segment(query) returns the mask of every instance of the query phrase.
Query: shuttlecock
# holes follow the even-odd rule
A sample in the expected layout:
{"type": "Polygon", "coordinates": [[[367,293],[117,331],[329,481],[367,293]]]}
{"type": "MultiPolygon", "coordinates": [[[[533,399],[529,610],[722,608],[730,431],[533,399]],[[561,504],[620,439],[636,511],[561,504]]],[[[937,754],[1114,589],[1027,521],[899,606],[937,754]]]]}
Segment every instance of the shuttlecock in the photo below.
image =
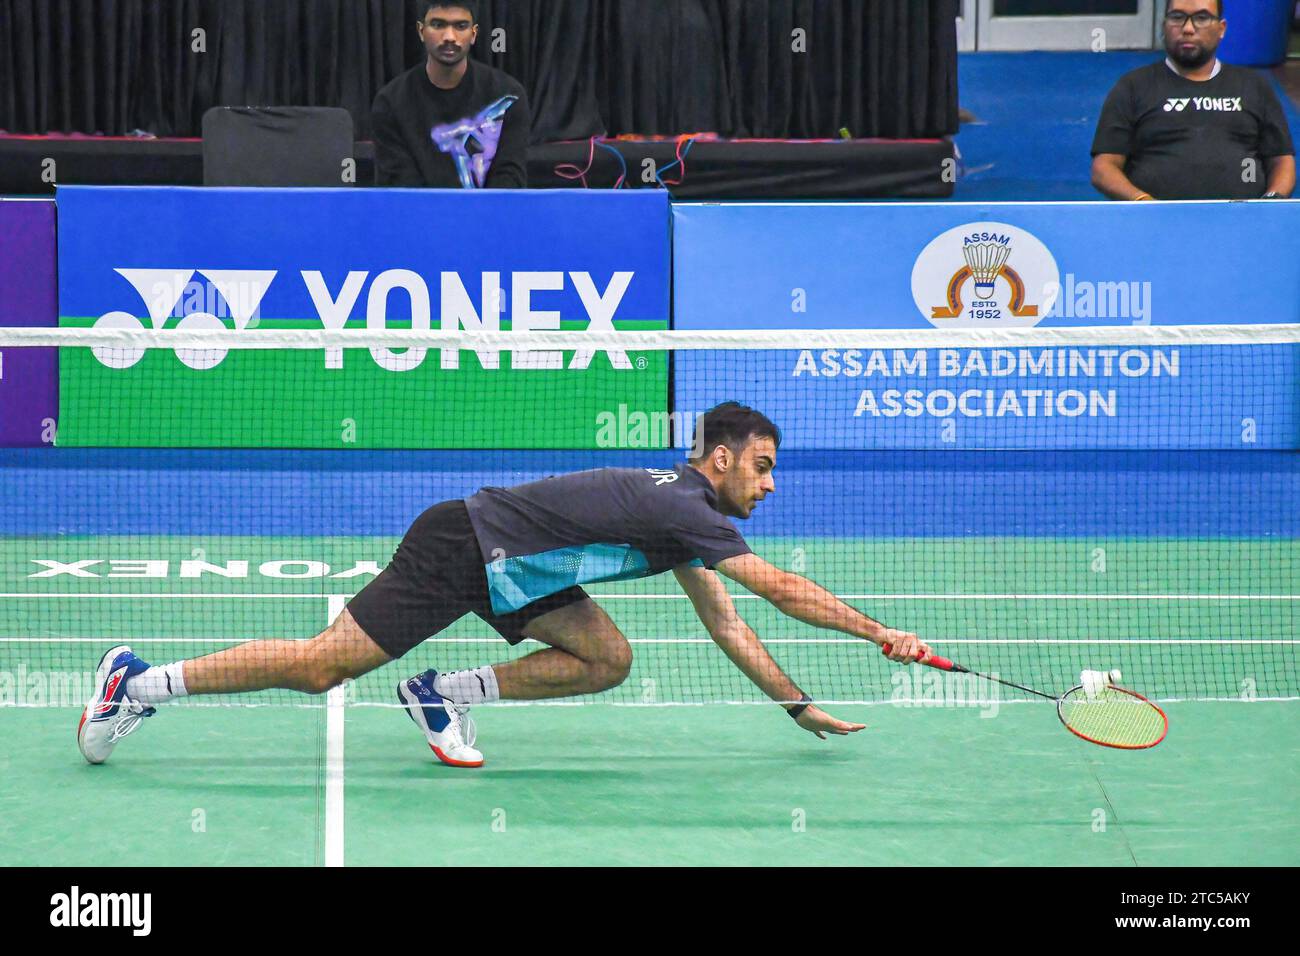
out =
{"type": "Polygon", "coordinates": [[[1109,671],[1109,682],[1113,685],[1117,684],[1122,678],[1122,674],[1119,668],[1114,668],[1109,671]]]}
{"type": "Polygon", "coordinates": [[[1088,670],[1083,670],[1080,676],[1080,683],[1087,699],[1094,699],[1099,695],[1106,685],[1108,676],[1105,672],[1088,670]]]}

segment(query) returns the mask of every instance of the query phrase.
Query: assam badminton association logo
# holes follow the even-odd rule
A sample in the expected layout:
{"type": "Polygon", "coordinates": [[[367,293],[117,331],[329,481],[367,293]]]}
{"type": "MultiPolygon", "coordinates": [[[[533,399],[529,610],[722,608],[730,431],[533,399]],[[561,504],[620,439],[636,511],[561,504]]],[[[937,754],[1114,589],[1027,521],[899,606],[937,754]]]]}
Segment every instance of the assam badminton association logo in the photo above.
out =
{"type": "Polygon", "coordinates": [[[1035,326],[1050,312],[1060,292],[1060,273],[1055,258],[1045,244],[1026,231],[1004,223],[978,222],[952,228],[930,242],[917,258],[912,275],[912,291],[917,306],[929,323],[941,328],[1007,328],[1035,326]]]}

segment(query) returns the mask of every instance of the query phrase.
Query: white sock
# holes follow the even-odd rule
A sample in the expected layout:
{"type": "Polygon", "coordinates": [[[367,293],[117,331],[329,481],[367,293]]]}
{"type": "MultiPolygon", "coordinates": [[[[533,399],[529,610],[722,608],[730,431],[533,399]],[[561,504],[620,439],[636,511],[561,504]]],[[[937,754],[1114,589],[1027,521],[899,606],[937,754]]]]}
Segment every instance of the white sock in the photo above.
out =
{"type": "Polygon", "coordinates": [[[129,679],[126,688],[127,696],[144,704],[150,706],[187,696],[181,661],[162,666],[152,666],[143,673],[129,679]]]}
{"type": "Polygon", "coordinates": [[[482,666],[474,669],[448,672],[439,674],[434,683],[434,688],[440,695],[462,705],[469,706],[487,702],[494,702],[500,700],[500,692],[496,676],[491,666],[482,666]]]}

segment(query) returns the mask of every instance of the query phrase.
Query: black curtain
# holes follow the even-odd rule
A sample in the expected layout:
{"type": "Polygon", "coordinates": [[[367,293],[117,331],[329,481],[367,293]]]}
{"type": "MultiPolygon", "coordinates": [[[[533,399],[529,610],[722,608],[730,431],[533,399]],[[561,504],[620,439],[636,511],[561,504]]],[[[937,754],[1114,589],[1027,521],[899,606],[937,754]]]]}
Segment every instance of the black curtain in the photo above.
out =
{"type": "MultiPolygon", "coordinates": [[[[483,0],[477,57],[509,72],[526,85],[534,106],[534,143],[615,134],[714,132],[729,137],[822,138],[847,129],[856,137],[923,138],[957,132],[956,0],[483,0]]],[[[203,113],[212,105],[341,106],[353,113],[358,138],[370,138],[370,104],[381,86],[424,55],[413,27],[427,6],[420,0],[0,0],[0,129],[13,133],[150,134],[169,137],[198,136],[203,113]]]]}

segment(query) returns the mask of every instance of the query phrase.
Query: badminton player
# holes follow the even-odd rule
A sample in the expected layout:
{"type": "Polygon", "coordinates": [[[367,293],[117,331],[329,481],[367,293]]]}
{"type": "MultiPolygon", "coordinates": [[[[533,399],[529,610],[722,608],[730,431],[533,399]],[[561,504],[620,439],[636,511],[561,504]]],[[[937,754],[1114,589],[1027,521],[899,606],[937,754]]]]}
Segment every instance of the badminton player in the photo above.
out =
{"type": "Polygon", "coordinates": [[[98,764],[162,702],[186,696],[238,693],[278,688],[316,694],[396,660],[468,613],[477,614],[512,645],[528,637],[547,646],[516,660],[445,673],[430,670],[397,684],[396,695],[441,762],[457,767],[482,765],[469,708],[498,700],[535,700],[597,693],[617,686],[628,676],[633,656],[629,641],[580,585],[673,572],[708,632],[733,663],[771,699],[782,703],[799,726],[823,739],[864,729],[823,712],[780,668],[738,613],[715,569],[801,622],[890,646],[887,657],[906,664],[926,656],[930,649],[913,634],[891,629],[856,610],[804,577],[780,569],[752,553],[731,519],[745,519],[772,492],[781,432],[764,414],[733,402],[714,407],[699,419],[691,458],[672,469],[606,468],[570,474],[508,488],[486,487],[469,498],[438,503],[414,520],[388,567],[354,597],[329,628],[311,640],[258,640],[190,660],[151,667],[123,644],[108,651],[98,665],[95,691],[78,725],[78,744],[87,761],[98,764]]]}

